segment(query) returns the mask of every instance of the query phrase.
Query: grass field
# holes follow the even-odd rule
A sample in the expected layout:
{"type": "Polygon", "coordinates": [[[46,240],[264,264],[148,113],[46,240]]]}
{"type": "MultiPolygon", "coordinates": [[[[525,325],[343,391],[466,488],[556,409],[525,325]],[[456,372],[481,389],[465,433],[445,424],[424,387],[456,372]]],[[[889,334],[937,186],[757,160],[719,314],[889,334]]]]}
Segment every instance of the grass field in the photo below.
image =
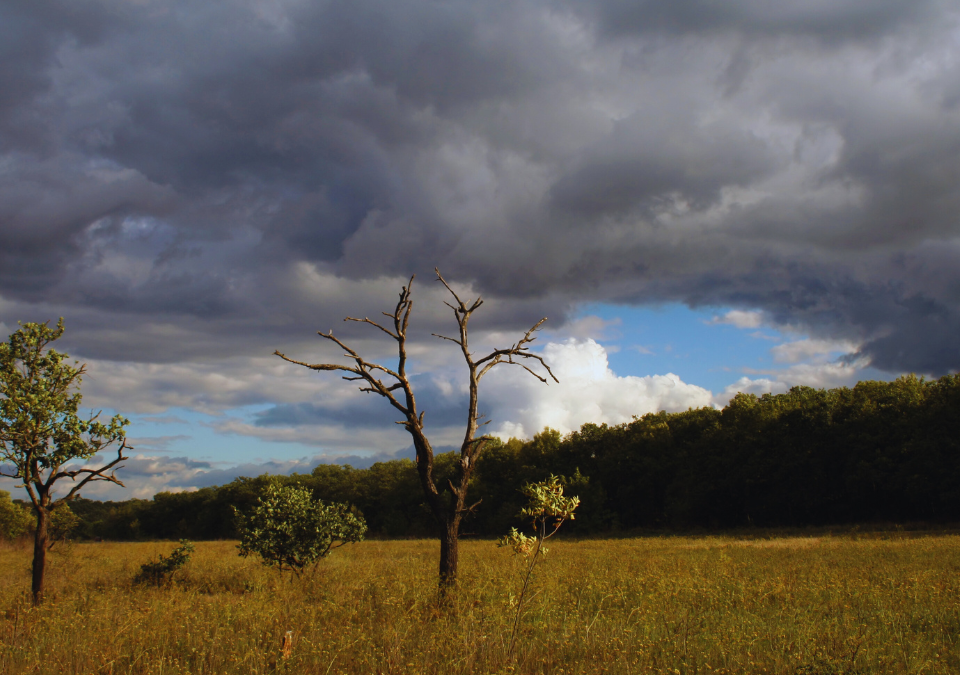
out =
{"type": "Polygon", "coordinates": [[[507,652],[520,578],[519,561],[490,542],[465,542],[461,555],[462,588],[451,607],[439,610],[435,598],[437,543],[430,541],[369,541],[339,550],[299,580],[238,557],[232,542],[199,543],[189,566],[167,587],[133,586],[131,581],[142,563],[175,547],[172,543],[84,543],[51,551],[47,602],[39,609],[31,608],[27,596],[30,549],[10,545],[0,550],[0,672],[5,673],[587,673],[817,673],[960,673],[960,537],[945,534],[910,538],[894,535],[798,537],[759,539],[673,537],[555,542],[534,583],[537,593],[523,619],[515,653],[507,652]],[[280,643],[286,631],[293,631],[294,645],[290,658],[281,658],[280,643]]]}

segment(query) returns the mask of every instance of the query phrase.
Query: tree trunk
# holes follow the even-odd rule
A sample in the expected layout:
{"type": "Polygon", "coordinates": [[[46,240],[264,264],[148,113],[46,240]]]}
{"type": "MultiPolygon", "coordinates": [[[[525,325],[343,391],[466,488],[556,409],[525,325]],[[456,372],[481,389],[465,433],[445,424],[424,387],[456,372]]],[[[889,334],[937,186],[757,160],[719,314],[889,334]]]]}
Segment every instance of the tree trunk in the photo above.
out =
{"type": "Polygon", "coordinates": [[[439,590],[441,599],[446,598],[449,592],[455,588],[457,581],[459,554],[459,518],[454,518],[452,522],[447,522],[441,535],[440,544],[439,583],[439,590]]]}
{"type": "Polygon", "coordinates": [[[49,513],[43,508],[37,510],[37,525],[35,535],[34,553],[32,571],[32,587],[33,603],[36,607],[42,603],[44,592],[44,579],[48,537],[48,527],[49,513]]]}

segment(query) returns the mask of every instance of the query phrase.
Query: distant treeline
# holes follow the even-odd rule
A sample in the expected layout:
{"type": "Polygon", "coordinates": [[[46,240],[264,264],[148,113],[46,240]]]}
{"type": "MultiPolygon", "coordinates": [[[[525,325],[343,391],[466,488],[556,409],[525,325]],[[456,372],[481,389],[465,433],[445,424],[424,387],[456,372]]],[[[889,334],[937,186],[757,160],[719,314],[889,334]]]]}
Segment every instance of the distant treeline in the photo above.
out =
{"type": "MultiPolygon", "coordinates": [[[[854,387],[822,390],[798,386],[781,395],[738,394],[725,408],[648,414],[618,426],[588,424],[566,437],[548,428],[530,440],[490,444],[481,456],[471,498],[482,501],[464,527],[465,534],[501,535],[514,524],[523,500],[518,490],[524,484],[554,474],[565,477],[569,493],[581,496],[581,506],[569,530],[584,534],[636,528],[794,526],[882,522],[960,522],[960,376],[946,376],[930,382],[909,375],[892,382],[862,382],[854,387]]],[[[233,508],[249,508],[269,479],[309,486],[319,499],[350,503],[363,512],[372,533],[390,537],[433,535],[434,524],[423,502],[414,463],[408,459],[379,463],[368,469],[323,464],[306,476],[240,478],[227,485],[185,493],[160,493],[152,499],[121,502],[74,501],[72,508],[84,521],[84,535],[108,538],[229,538],[235,536],[233,508]]],[[[439,472],[455,470],[453,453],[438,457],[439,472]]]]}

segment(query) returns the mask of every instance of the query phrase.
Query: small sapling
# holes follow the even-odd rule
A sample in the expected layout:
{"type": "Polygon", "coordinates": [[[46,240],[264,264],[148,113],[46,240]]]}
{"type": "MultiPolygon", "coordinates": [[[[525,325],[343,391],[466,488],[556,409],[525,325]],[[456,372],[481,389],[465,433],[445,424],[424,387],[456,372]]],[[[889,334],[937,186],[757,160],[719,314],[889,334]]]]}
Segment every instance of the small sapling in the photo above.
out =
{"type": "Polygon", "coordinates": [[[554,535],[565,521],[575,519],[574,511],[579,504],[579,497],[564,497],[561,478],[551,475],[546,481],[528,484],[520,490],[528,497],[528,505],[519,513],[521,517],[529,518],[534,532],[533,536],[525,535],[514,528],[498,541],[498,547],[511,547],[515,554],[525,556],[528,560],[527,567],[517,605],[515,620],[508,651],[512,654],[527,593],[534,569],[540,557],[546,554],[548,549],[543,545],[545,540],[554,535]]]}

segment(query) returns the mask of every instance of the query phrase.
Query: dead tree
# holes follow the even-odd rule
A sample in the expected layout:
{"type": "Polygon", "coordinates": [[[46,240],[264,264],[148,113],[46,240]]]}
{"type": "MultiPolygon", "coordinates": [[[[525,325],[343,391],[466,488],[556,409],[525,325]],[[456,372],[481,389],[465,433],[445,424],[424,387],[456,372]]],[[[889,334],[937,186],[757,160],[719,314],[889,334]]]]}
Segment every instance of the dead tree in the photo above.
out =
{"type": "Polygon", "coordinates": [[[312,364],[292,359],[278,351],[274,353],[286,361],[317,371],[344,371],[343,380],[362,382],[359,390],[383,396],[404,418],[398,422],[412,435],[416,456],[416,465],[425,499],[441,528],[440,542],[439,583],[441,596],[456,584],[459,558],[458,546],[461,520],[481,503],[467,504],[468,485],[483,447],[493,438],[485,435],[478,436],[478,388],[480,380],[495,366],[502,364],[517,365],[546,384],[547,378],[530,368],[524,361],[536,361],[554,381],[559,382],[542,357],[529,351],[529,346],[535,339],[534,334],[547,319],[541,319],[510,347],[495,350],[478,359],[470,352],[468,342],[468,323],[472,313],[484,303],[479,297],[471,304],[466,304],[435,269],[437,279],[450,292],[454,302],[445,304],[453,310],[459,329],[459,337],[433,336],[459,345],[467,366],[469,381],[469,399],[464,437],[454,475],[440,483],[434,473],[434,451],[424,431],[424,411],[418,411],[414,393],[406,371],[408,358],[406,348],[408,324],[413,305],[411,290],[414,276],[401,291],[394,313],[383,312],[392,322],[392,328],[366,318],[347,317],[343,320],[370,324],[396,341],[399,361],[395,370],[368,361],[330,332],[317,334],[341,347],[354,365],[344,365],[328,363],[312,364]]]}

